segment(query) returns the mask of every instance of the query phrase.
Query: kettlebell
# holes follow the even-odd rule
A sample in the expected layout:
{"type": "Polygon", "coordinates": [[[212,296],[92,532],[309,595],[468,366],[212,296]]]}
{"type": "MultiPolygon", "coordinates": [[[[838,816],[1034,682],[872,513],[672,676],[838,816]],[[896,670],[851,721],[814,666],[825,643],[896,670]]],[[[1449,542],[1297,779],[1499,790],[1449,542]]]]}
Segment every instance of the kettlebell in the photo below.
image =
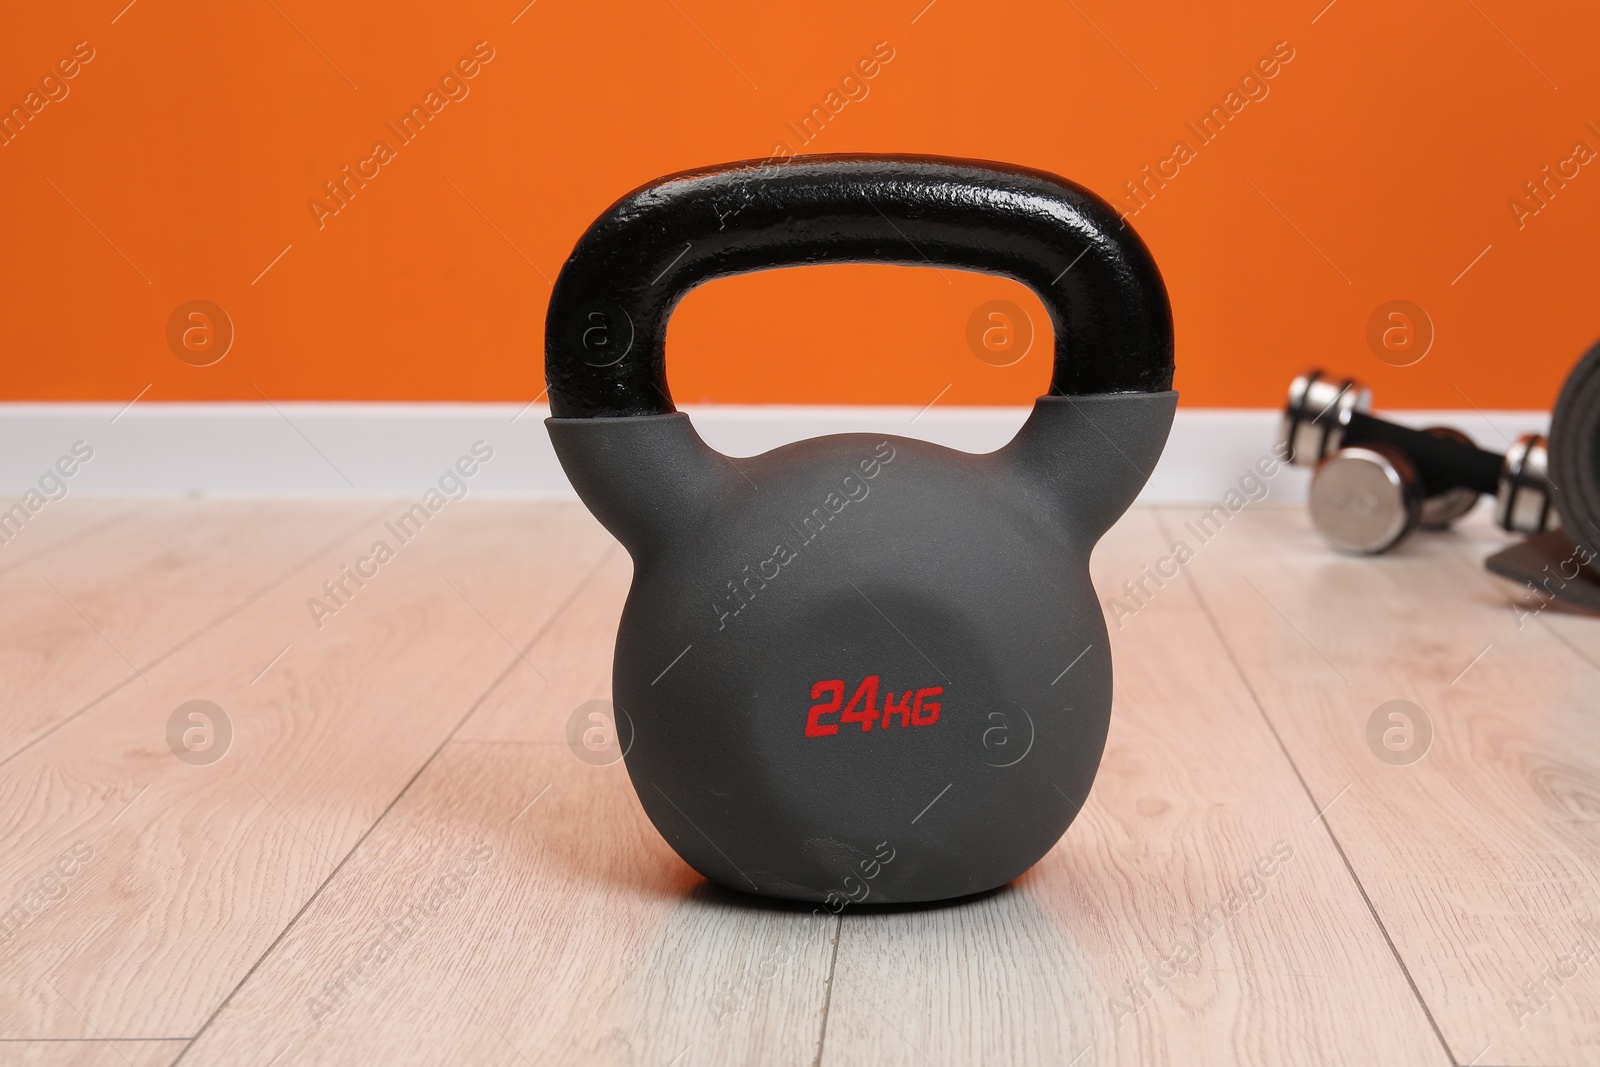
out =
{"type": "MultiPolygon", "coordinates": [[[[635,571],[616,639],[613,695],[629,776],[647,816],[682,859],[709,880],[746,893],[826,904],[930,902],[993,889],[1023,874],[1059,840],[1084,803],[1103,752],[1112,701],[1112,665],[1103,616],[1087,570],[1091,549],[1140,491],[1163,448],[1175,411],[1171,306],[1149,251],[1110,205],[1086,189],[1048,173],[987,162],[912,156],[820,156],[735,163],[663,177],[618,200],[581,236],[553,287],[545,334],[551,441],[580,499],[631,554],[635,571]],[[686,292],[713,278],[787,266],[849,261],[958,268],[1012,277],[1035,290],[1055,328],[1053,378],[1011,443],[990,454],[971,454],[887,433],[821,436],[740,460],[713,451],[672,403],[664,370],[667,317],[686,292]]],[[[763,360],[760,337],[742,337],[750,362],[763,360]]]]}

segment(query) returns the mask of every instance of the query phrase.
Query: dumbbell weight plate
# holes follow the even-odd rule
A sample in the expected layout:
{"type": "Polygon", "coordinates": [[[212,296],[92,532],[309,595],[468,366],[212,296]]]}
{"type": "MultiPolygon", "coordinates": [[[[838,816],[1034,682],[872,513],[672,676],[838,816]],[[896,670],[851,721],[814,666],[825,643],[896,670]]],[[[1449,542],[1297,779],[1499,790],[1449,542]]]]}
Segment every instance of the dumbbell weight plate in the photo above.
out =
{"type": "Polygon", "coordinates": [[[1371,403],[1371,391],[1355,381],[1324,378],[1320,370],[1313,370],[1296,377],[1291,384],[1280,424],[1278,444],[1288,462],[1314,468],[1320,460],[1340,448],[1347,424],[1354,413],[1368,411],[1371,403]]]}
{"type": "Polygon", "coordinates": [[[1422,486],[1411,464],[1403,454],[1387,445],[1343,447],[1319,462],[1310,487],[1309,507],[1313,524],[1328,543],[1338,550],[1353,554],[1379,554],[1396,545],[1416,527],[1421,516],[1422,486]]]}
{"type": "Polygon", "coordinates": [[[1526,434],[1519,437],[1505,455],[1496,500],[1496,519],[1503,529],[1514,533],[1537,534],[1560,525],[1560,518],[1554,509],[1554,488],[1550,475],[1550,456],[1545,437],[1535,434],[1526,434]]]}
{"type": "Polygon", "coordinates": [[[1478,502],[1479,494],[1473,489],[1458,487],[1424,499],[1418,524],[1424,529],[1435,530],[1447,529],[1457,520],[1469,513],[1478,502]]]}
{"type": "MultiPolygon", "coordinates": [[[[1423,500],[1419,522],[1421,528],[1437,530],[1447,528],[1455,521],[1470,512],[1477,502],[1480,494],[1474,489],[1459,485],[1428,496],[1423,500]]],[[[1426,428],[1425,433],[1470,446],[1475,443],[1464,433],[1451,427],[1435,426],[1426,428]]]]}

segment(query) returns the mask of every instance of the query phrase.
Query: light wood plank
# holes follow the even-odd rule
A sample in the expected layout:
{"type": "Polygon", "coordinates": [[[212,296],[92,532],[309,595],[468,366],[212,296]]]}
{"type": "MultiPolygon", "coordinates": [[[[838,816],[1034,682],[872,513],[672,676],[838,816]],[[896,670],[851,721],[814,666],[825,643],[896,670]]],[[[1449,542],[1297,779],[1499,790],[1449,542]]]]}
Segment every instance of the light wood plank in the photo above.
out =
{"type": "MultiPolygon", "coordinates": [[[[1504,598],[1508,609],[1523,627],[1534,622],[1547,629],[1593,666],[1600,668],[1600,615],[1586,609],[1574,607],[1511,581],[1491,574],[1481,566],[1483,559],[1515,542],[1515,536],[1502,531],[1490,521],[1486,510],[1480,510],[1471,522],[1464,523],[1449,532],[1446,543],[1452,546],[1469,567],[1480,571],[1491,588],[1504,598]]],[[[1557,566],[1556,573],[1549,577],[1549,590],[1560,588],[1561,571],[1581,560],[1584,556],[1574,555],[1572,563],[1557,566]]]]}
{"type": "MultiPolygon", "coordinates": [[[[64,548],[83,538],[124,520],[142,511],[159,505],[154,502],[137,502],[128,500],[70,497],[45,507],[0,545],[0,574],[64,548]]],[[[0,506],[9,506],[14,500],[5,500],[0,506]]],[[[14,521],[8,529],[15,529],[14,521]]]]}
{"type": "MultiPolygon", "coordinates": [[[[563,744],[450,743],[185,1056],[184,1067],[235,1063],[263,1045],[290,1065],[373,1063],[571,1064],[608,1063],[807,1065],[816,1053],[836,920],[815,921],[797,909],[759,905],[707,885],[675,856],[643,815],[621,764],[600,768],[578,761],[563,744]],[[460,860],[485,843],[493,857],[474,866],[458,896],[379,963],[360,969],[387,928],[460,860]]],[[[536,692],[526,676],[512,676],[506,684],[530,697],[536,692]]]]}
{"type": "Polygon", "coordinates": [[[0,762],[121,685],[144,684],[140,672],[251,599],[311,553],[364,516],[375,514],[375,504],[171,500],[105,521],[0,575],[0,684],[9,692],[29,694],[29,700],[9,702],[0,716],[0,762]]]}
{"type": "MultiPolygon", "coordinates": [[[[19,902],[77,841],[94,852],[0,951],[0,1038],[171,1038],[205,1028],[181,1063],[402,1063],[813,1062],[908,1062],[1447,1062],[1423,1001],[1462,1063],[1593,1063],[1595,963],[1564,979],[1548,1005],[1518,1020],[1505,1001],[1568,955],[1596,901],[1596,672],[1578,657],[1594,619],[1543,612],[1519,625],[1510,587],[1480,571],[1492,534],[1477,526],[1414,542],[1387,560],[1344,560],[1323,550],[1299,509],[1246,511],[1113,636],[1119,700],[1104,766],[1085,812],[1046,860],[1007,891],[946,907],[845,913],[831,985],[836,921],[723,893],[688,872],[647,822],[620,765],[592,768],[566,749],[566,720],[582,702],[609,697],[611,647],[632,564],[579,508],[469,502],[451,508],[318,631],[304,601],[370,544],[376,530],[361,527],[245,607],[0,770],[0,889],[19,902]],[[475,844],[495,850],[392,956],[348,983],[348,997],[315,1019],[310,1003],[475,844]],[[1398,696],[1424,704],[1437,729],[1431,752],[1411,767],[1384,765],[1366,748],[1365,719],[1378,701],[1398,696]],[[195,695],[223,704],[237,731],[229,756],[209,768],[181,764],[165,746],[166,716],[195,695]],[[1233,889],[1239,907],[1206,939],[1191,929],[1233,889]],[[1175,977],[1150,976],[1176,944],[1205,942],[1175,977]],[[1294,850],[1269,876],[1243,881],[1280,840],[1294,850]],[[1323,824],[1328,824],[1372,898],[1376,920],[1323,824]]],[[[104,579],[76,587],[131,644],[181,616],[184,591],[150,548],[138,568],[97,557],[104,579]]],[[[123,1063],[119,1049],[164,1065],[185,1047],[161,1041],[0,1041],[0,1062],[123,1063]]],[[[1105,595],[1168,551],[1151,514],[1134,512],[1105,540],[1093,567],[1105,595]]],[[[251,573],[250,531],[229,535],[174,511],[169,533],[196,567],[251,573]]],[[[27,698],[75,683],[61,668],[20,677],[27,698]]]]}
{"type": "Polygon", "coordinates": [[[563,1063],[645,1062],[810,1064],[815,1055],[837,920],[752,902],[706,884],[680,861],[645,818],[620,763],[599,767],[580,761],[565,745],[565,719],[578,704],[610,694],[612,640],[631,574],[631,561],[618,549],[527,654],[549,678],[548,686],[528,672],[513,673],[488,696],[460,733],[502,731],[520,744],[452,742],[203,1036],[184,1063],[226,1063],[265,1034],[291,1033],[292,1063],[400,1062],[563,1063]],[[315,1024],[305,1001],[357,958],[393,915],[403,913],[417,877],[453,853],[440,836],[478,825],[497,851],[482,894],[453,930],[417,938],[375,979],[315,1024]]]}
{"type": "Polygon", "coordinates": [[[452,504],[318,630],[305,601],[383,534],[377,524],[352,535],[257,601],[147,672],[150,684],[125,687],[0,769],[0,808],[16,816],[0,829],[0,885],[23,893],[78,841],[94,850],[60,899],[48,903],[6,947],[7,978],[0,986],[0,1037],[165,1037],[197,1030],[494,681],[506,671],[544,685],[520,652],[612,546],[596,523],[577,506],[464,502],[452,504]],[[217,702],[233,721],[233,748],[209,767],[181,763],[167,747],[167,719],[178,705],[197,696],[217,702]],[[281,648],[293,648],[263,674],[281,648]]]}
{"type": "Polygon", "coordinates": [[[566,607],[558,623],[547,631],[529,654],[550,682],[536,689],[515,685],[499,686],[484,699],[455,737],[462,740],[532,741],[564,744],[568,719],[577,708],[592,700],[611,700],[612,662],[618,624],[634,573],[630,557],[620,549],[612,553],[575,601],[566,607]]]}
{"type": "MultiPolygon", "coordinates": [[[[1111,624],[1117,700],[1104,761],[1085,811],[1041,863],[1011,887],[964,905],[877,913],[845,911],[822,1060],[823,1064],[1028,1063],[1282,1064],[1287,1063],[1448,1063],[1444,1051],[1297,778],[1257,711],[1194,596],[1182,584],[1170,584],[1121,631],[1111,624]]],[[[1110,591],[1167,552],[1150,513],[1134,511],[1105,538],[1092,561],[1097,588],[1110,591]]]]}
{"type": "MultiPolygon", "coordinates": [[[[1326,816],[1458,1061],[1491,1064],[1579,1064],[1600,1061],[1600,959],[1573,963],[1576,942],[1600,950],[1600,931],[1582,925],[1600,916],[1600,730],[1600,674],[1551,632],[1554,614],[1528,623],[1511,608],[1515,588],[1482,572],[1473,532],[1414,537],[1395,553],[1375,559],[1341,558],[1321,544],[1302,511],[1255,511],[1236,518],[1187,566],[1263,706],[1326,816]],[[1368,721],[1379,706],[1394,699],[1413,701],[1431,722],[1432,745],[1419,761],[1400,767],[1379,759],[1367,741],[1368,721]],[[1573,969],[1556,984],[1545,977],[1547,968],[1573,969]]],[[[1167,517],[1175,537],[1186,513],[1167,517]]]]}
{"type": "Polygon", "coordinates": [[[188,1043],[180,1040],[110,1041],[68,1041],[0,1041],[0,1061],[12,1067],[168,1067],[188,1043]]]}

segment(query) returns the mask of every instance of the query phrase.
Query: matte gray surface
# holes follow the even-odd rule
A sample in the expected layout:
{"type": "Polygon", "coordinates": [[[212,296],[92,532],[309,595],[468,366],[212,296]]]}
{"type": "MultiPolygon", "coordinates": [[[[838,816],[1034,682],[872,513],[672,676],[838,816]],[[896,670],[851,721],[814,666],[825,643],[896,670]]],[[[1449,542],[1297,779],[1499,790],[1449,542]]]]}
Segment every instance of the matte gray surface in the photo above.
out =
{"type": "Polygon", "coordinates": [[[1111,664],[1104,622],[1086,567],[1093,544],[1133,500],[1164,445],[1178,396],[1168,393],[1041,398],[1014,442],[994,454],[972,455],[885,434],[824,436],[737,461],[706,448],[684,414],[547,421],[557,452],[582,499],[632,554],[637,571],[618,635],[613,698],[634,732],[626,765],[650,819],[685,860],[712,880],[747,892],[827,903],[852,897],[872,869],[871,902],[930,901],[987,890],[1017,877],[1053,846],[1081,808],[1098,767],[1112,704],[1111,664]],[[939,720],[924,726],[840,723],[837,735],[806,736],[815,683],[840,679],[846,700],[869,675],[894,692],[941,686],[939,720]]]}

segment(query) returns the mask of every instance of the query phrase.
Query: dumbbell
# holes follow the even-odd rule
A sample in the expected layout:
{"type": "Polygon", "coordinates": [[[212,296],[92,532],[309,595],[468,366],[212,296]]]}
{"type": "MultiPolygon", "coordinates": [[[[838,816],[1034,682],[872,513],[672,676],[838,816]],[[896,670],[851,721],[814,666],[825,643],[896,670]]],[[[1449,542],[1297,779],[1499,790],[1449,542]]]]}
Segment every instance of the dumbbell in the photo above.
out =
{"type": "Polygon", "coordinates": [[[1503,455],[1478,448],[1462,432],[1443,426],[1417,430],[1370,415],[1371,391],[1355,381],[1327,378],[1318,370],[1298,376],[1290,387],[1278,442],[1287,462],[1315,468],[1309,501],[1314,526],[1335,548],[1352,553],[1378,554],[1391,548],[1418,527],[1443,528],[1469,511],[1483,492],[1496,496],[1496,521],[1506,530],[1534,535],[1559,524],[1552,503],[1548,448],[1542,435],[1524,435],[1503,455]]]}

